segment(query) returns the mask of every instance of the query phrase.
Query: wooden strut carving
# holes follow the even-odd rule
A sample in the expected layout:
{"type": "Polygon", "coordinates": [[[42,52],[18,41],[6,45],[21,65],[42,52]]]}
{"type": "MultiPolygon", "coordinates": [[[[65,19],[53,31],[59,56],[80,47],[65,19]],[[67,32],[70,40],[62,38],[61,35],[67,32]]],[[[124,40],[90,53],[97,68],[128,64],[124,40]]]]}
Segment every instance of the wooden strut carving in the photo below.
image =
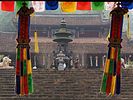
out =
{"type": "Polygon", "coordinates": [[[106,93],[106,95],[111,95],[113,96],[116,92],[116,94],[120,94],[121,73],[121,55],[120,51],[122,47],[121,46],[122,38],[121,40],[122,36],[122,31],[123,19],[123,15],[127,13],[128,11],[128,9],[124,9],[120,7],[120,3],[118,3],[117,7],[113,9],[110,13],[112,15],[111,26],[110,38],[108,39],[110,43],[109,42],[108,48],[109,46],[108,54],[105,64],[103,77],[101,89],[101,92],[106,93]]]}
{"type": "Polygon", "coordinates": [[[29,42],[30,44],[29,34],[30,20],[30,16],[34,11],[34,9],[32,8],[29,9],[26,5],[25,1],[23,4],[23,5],[17,13],[18,17],[18,38],[16,39],[18,43],[16,48],[17,48],[16,65],[16,93],[19,95],[24,96],[22,95],[27,95],[33,92],[32,71],[31,61],[30,54],[30,49],[29,42]]]}

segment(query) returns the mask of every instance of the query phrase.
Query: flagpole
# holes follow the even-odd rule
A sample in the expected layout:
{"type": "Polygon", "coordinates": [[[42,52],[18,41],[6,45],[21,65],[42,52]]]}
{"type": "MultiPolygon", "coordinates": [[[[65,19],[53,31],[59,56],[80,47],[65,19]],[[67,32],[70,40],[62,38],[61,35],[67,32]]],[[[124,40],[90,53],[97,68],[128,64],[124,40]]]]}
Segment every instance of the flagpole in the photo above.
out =
{"type": "Polygon", "coordinates": [[[43,53],[43,63],[42,61],[44,68],[45,66],[45,53],[43,53]]]}

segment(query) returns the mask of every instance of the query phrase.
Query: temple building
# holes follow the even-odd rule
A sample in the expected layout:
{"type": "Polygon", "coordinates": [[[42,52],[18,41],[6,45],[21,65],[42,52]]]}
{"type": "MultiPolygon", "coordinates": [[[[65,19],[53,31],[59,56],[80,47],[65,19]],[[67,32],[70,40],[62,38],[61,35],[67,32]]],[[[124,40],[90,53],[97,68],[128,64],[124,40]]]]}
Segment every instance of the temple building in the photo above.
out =
{"type": "MultiPolygon", "coordinates": [[[[24,0],[23,6],[18,12],[16,17],[16,12],[8,12],[0,11],[0,77],[0,98],[9,99],[21,99],[27,100],[36,99],[36,100],[40,99],[71,100],[79,100],[98,99],[100,100],[109,99],[113,100],[130,99],[132,100],[133,96],[133,91],[132,87],[133,79],[133,44],[132,46],[133,40],[132,36],[133,28],[133,22],[129,23],[133,17],[133,13],[130,18],[128,14],[124,16],[124,21],[122,21],[123,15],[129,10],[121,8],[122,2],[114,2],[115,5],[116,3],[118,7],[112,10],[111,12],[106,10],[96,11],[93,9],[88,11],[84,11],[78,10],[73,13],[65,13],[58,9],[56,10],[48,10],[41,12],[36,12],[32,16],[34,9],[30,8],[29,10],[26,6],[26,2],[24,0]]],[[[45,5],[46,5],[53,4],[49,2],[48,4],[45,1],[45,5]]],[[[44,3],[39,2],[44,8],[44,3]]],[[[96,3],[96,8],[99,6],[96,3]]],[[[38,9],[41,7],[37,5],[38,9]]],[[[30,2],[33,4],[36,2],[30,2]]]]}
{"type": "MultiPolygon", "coordinates": [[[[67,23],[67,30],[71,32],[73,36],[73,40],[69,45],[69,49],[74,52],[73,53],[74,59],[78,58],[79,62],[82,67],[102,67],[105,61],[104,61],[107,54],[108,46],[107,36],[109,32],[110,25],[110,21],[109,18],[102,16],[105,15],[99,12],[95,13],[90,13],[88,14],[84,14],[80,15],[76,14],[56,14],[50,15],[52,14],[42,15],[38,15],[40,14],[31,17],[31,27],[30,32],[31,44],[32,62],[34,62],[33,58],[34,54],[34,31],[37,31],[38,35],[39,49],[40,50],[38,55],[37,56],[37,66],[40,67],[50,68],[50,67],[52,63],[53,53],[52,53],[56,48],[58,43],[54,43],[52,38],[54,33],[57,32],[60,26],[60,22],[63,17],[67,23]]],[[[16,47],[17,27],[17,19],[15,15],[10,13],[7,14],[6,12],[6,16],[11,15],[9,21],[10,19],[10,22],[6,22],[3,26],[1,25],[0,39],[1,46],[0,49],[0,55],[5,55],[9,56],[12,60],[12,65],[15,65],[15,54],[16,50],[15,45],[16,47]],[[2,28],[5,24],[5,27],[7,24],[7,27],[2,28]],[[8,27],[11,26],[11,28],[8,27]]],[[[131,46],[129,41],[125,35],[123,35],[122,49],[122,53],[123,57],[126,53],[127,54],[127,58],[131,53],[133,53],[132,49],[133,47],[131,46]]]]}

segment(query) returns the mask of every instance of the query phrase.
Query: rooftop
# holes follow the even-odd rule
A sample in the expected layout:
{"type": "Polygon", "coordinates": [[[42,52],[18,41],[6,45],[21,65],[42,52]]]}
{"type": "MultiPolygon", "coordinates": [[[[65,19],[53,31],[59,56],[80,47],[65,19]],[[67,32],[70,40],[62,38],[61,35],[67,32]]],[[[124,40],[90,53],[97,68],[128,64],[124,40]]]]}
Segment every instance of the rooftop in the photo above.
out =
{"type": "MultiPolygon", "coordinates": [[[[108,41],[104,38],[76,38],[78,39],[73,39],[73,40],[70,44],[70,49],[77,53],[79,52],[90,53],[107,53],[108,49],[108,41]]],[[[16,47],[17,43],[16,40],[17,34],[8,33],[4,34],[6,33],[0,33],[0,52],[16,52],[16,47]]],[[[47,52],[45,53],[51,52],[55,49],[57,44],[53,42],[53,39],[52,38],[48,38],[40,37],[38,38],[40,53],[47,52]]],[[[124,38],[122,42],[122,53],[133,53],[133,45],[128,43],[127,39],[125,38],[127,37],[122,37],[124,38]]],[[[34,39],[35,38],[31,37],[31,52],[34,52],[34,39]]]]}
{"type": "Polygon", "coordinates": [[[65,18],[66,21],[68,25],[100,25],[104,24],[103,25],[108,23],[110,22],[102,22],[101,16],[99,15],[95,16],[89,15],[91,16],[87,15],[85,16],[83,15],[79,16],[79,14],[77,18],[77,15],[72,15],[74,16],[70,15],[64,15],[66,16],[62,15],[56,15],[54,16],[37,16],[31,17],[31,24],[33,24],[37,23],[35,24],[39,23],[41,25],[58,25],[59,24],[61,19],[64,18],[65,18]]]}

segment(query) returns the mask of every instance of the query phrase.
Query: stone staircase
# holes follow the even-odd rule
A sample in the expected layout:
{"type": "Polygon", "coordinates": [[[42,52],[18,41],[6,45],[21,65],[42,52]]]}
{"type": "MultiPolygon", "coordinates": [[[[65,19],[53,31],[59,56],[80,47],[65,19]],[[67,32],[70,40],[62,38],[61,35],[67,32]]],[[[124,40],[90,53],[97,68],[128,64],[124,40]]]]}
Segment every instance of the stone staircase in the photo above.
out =
{"type": "Polygon", "coordinates": [[[125,70],[122,70],[122,77],[121,94],[117,96],[110,97],[106,97],[105,94],[101,94],[100,92],[101,78],[102,80],[103,71],[100,69],[96,68],[94,69],[78,69],[67,71],[60,71],[41,69],[33,70],[34,91],[34,93],[28,96],[25,96],[21,97],[15,94],[14,90],[15,84],[15,70],[13,69],[0,69],[0,100],[9,100],[7,99],[14,100],[118,100],[133,99],[133,70],[129,69],[125,70]]]}

